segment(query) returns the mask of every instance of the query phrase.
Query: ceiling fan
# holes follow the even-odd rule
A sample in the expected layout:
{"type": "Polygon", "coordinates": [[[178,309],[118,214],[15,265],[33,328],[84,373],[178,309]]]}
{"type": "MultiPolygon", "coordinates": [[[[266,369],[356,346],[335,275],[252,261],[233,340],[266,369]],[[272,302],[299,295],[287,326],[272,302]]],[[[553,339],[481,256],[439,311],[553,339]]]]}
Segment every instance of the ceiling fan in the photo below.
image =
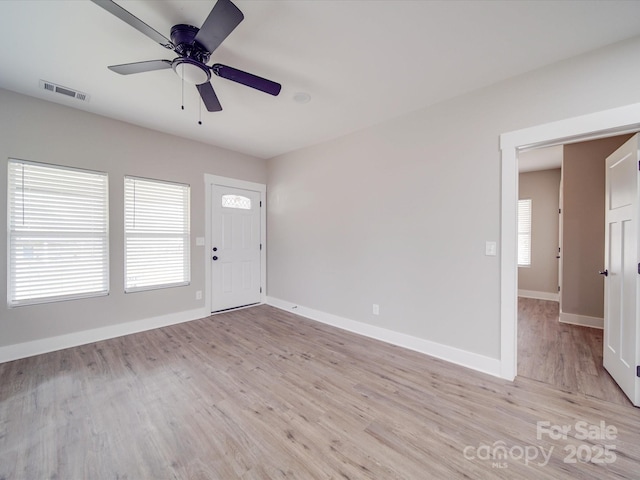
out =
{"type": "Polygon", "coordinates": [[[108,66],[111,71],[125,75],[172,68],[184,81],[195,85],[208,111],[221,111],[222,107],[210,81],[212,72],[217,76],[227,79],[275,96],[280,93],[281,84],[222,64],[207,65],[211,55],[244,18],[242,12],[229,0],[218,0],[200,29],[186,24],[178,24],[172,27],[170,33],[170,40],[111,0],[90,0],[164,47],[177,53],[178,57],[172,60],[154,60],[108,66]]]}

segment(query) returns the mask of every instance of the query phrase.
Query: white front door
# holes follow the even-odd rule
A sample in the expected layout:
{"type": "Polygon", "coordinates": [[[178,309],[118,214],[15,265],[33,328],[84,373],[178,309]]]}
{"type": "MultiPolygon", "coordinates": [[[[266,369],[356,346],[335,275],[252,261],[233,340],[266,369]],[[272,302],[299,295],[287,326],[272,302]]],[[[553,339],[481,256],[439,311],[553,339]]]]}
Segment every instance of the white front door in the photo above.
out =
{"type": "Polygon", "coordinates": [[[260,192],[218,185],[212,185],[212,223],[210,260],[212,264],[211,272],[212,298],[212,311],[216,311],[258,303],[261,299],[261,217],[260,192]]]}
{"type": "Polygon", "coordinates": [[[604,366],[635,406],[640,406],[640,381],[636,370],[640,356],[638,350],[640,344],[638,323],[637,294],[639,269],[638,262],[638,164],[639,135],[637,134],[606,159],[605,240],[605,269],[602,273],[606,276],[605,287],[604,347],[603,358],[604,366]]]}

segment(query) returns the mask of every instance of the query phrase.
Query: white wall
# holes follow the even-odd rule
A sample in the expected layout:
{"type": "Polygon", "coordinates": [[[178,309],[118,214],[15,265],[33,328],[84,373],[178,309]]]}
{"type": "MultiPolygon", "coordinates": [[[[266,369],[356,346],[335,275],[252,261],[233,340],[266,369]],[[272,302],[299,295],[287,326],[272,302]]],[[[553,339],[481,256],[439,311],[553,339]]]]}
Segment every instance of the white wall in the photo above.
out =
{"type": "Polygon", "coordinates": [[[500,357],[500,310],[499,257],[484,256],[485,241],[500,238],[500,165],[499,134],[640,101],[640,68],[636,67],[640,52],[639,38],[560,63],[329,142],[271,159],[268,166],[268,296],[290,303],[496,359],[500,357]],[[372,303],[380,304],[380,316],[371,315],[372,303]]]}
{"type": "MultiPolygon", "coordinates": [[[[0,225],[6,225],[7,196],[6,191],[7,157],[106,171],[109,175],[110,255],[110,296],[8,309],[6,303],[7,266],[5,254],[0,255],[0,290],[6,296],[0,303],[0,361],[30,350],[30,348],[1,350],[6,346],[35,341],[37,350],[51,345],[64,346],[69,339],[51,343],[36,341],[93,329],[101,329],[107,336],[113,332],[124,331],[130,327],[111,328],[125,324],[169,315],[169,321],[204,312],[204,300],[195,300],[195,291],[205,289],[205,262],[208,258],[203,247],[195,245],[195,237],[205,237],[204,225],[205,173],[262,183],[266,183],[266,163],[262,160],[219,148],[175,137],[0,89],[0,225]],[[190,286],[124,294],[123,251],[123,178],[125,174],[187,183],[191,185],[191,282],[190,286]]],[[[7,252],[6,235],[0,235],[0,252],[7,252]]]]}

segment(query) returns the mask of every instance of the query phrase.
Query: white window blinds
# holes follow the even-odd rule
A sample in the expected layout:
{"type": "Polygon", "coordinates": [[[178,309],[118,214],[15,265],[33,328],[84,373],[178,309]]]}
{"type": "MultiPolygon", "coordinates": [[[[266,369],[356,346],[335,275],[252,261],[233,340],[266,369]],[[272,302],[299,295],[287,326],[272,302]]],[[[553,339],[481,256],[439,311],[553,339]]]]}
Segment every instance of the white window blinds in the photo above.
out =
{"type": "Polygon", "coordinates": [[[532,203],[531,199],[523,199],[518,201],[518,266],[531,266],[531,225],[532,203]]]}
{"type": "Polygon", "coordinates": [[[125,176],[125,291],[130,292],[172,286],[187,285],[190,281],[190,209],[189,205],[190,189],[188,185],[125,176]]]}
{"type": "Polygon", "coordinates": [[[108,174],[45,164],[10,159],[8,163],[8,306],[15,306],[107,294],[109,285],[108,268],[108,174]]]}

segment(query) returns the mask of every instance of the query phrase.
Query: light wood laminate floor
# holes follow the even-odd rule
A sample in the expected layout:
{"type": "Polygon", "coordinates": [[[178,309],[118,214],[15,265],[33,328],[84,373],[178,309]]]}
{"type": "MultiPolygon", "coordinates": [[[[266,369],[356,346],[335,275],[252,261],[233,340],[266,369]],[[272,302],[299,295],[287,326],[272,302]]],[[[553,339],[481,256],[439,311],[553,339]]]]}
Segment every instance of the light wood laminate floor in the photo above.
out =
{"type": "Polygon", "coordinates": [[[257,306],[200,320],[38,356],[0,364],[0,479],[354,479],[623,479],[637,479],[640,471],[640,409],[619,405],[524,378],[508,382],[419,354],[317,323],[268,306],[257,306]],[[579,426],[616,428],[616,433],[581,439],[579,426]],[[537,429],[541,421],[550,426],[569,426],[566,438],[555,438],[537,429]],[[571,450],[607,463],[572,462],[571,450]],[[488,451],[502,445],[508,455],[495,457],[488,451]],[[605,444],[613,455],[601,456],[605,444]],[[550,455],[545,463],[540,448],[550,455]],[[531,459],[528,464],[523,457],[525,449],[531,459]]]}
{"type": "Polygon", "coordinates": [[[580,393],[630,407],[631,403],[603,366],[603,330],[569,324],[559,323],[559,306],[558,302],[524,298],[519,298],[518,305],[518,374],[530,378],[552,384],[567,391],[580,393]]]}

